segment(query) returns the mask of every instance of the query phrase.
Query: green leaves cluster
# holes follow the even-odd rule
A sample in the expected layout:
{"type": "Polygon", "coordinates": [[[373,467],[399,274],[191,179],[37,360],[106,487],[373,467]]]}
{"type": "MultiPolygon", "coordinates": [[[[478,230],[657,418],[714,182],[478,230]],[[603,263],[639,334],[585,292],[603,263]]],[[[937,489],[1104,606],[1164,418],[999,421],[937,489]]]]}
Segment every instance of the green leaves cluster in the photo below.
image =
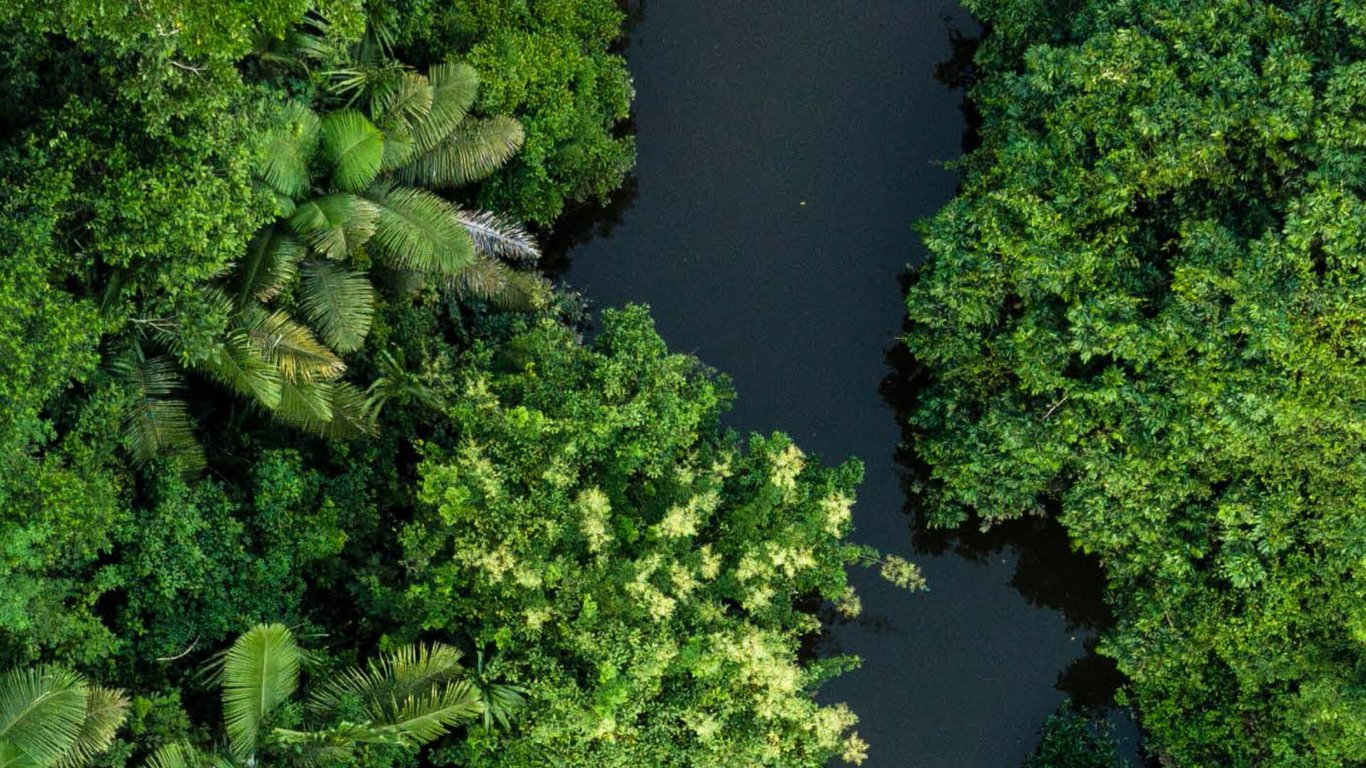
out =
{"type": "Polygon", "coordinates": [[[1101,557],[1120,619],[1102,647],[1128,676],[1152,748],[1178,765],[1342,766],[1366,762],[1366,568],[1363,363],[1366,123],[1361,119],[1366,29],[1350,3],[980,0],[969,4],[992,29],[977,57],[984,74],[972,93],[983,115],[982,147],[964,161],[964,191],[923,229],[931,253],[908,297],[910,349],[935,379],[912,416],[917,451],[929,466],[928,512],[939,525],[1056,513],[1078,546],[1101,557]]]}
{"type": "Polygon", "coordinates": [[[398,611],[423,631],[468,632],[475,646],[496,648],[499,674],[527,688],[528,707],[514,732],[481,732],[448,753],[448,764],[504,767],[555,764],[824,766],[835,755],[859,763],[865,745],[851,730],[856,718],[844,705],[818,705],[811,696],[818,684],[851,660],[799,661],[798,645],[820,622],[796,606],[798,599],[823,598],[857,610],[844,568],[874,555],[845,541],[859,464],[824,469],[781,435],[742,442],[717,426],[730,391],[687,357],[668,354],[643,308],[604,313],[604,331],[587,347],[553,323],[530,331],[459,374],[446,413],[459,439],[425,447],[418,509],[401,534],[404,568],[398,611]]]}
{"type": "Polygon", "coordinates": [[[109,747],[117,730],[125,719],[130,704],[122,691],[88,685],[82,676],[66,668],[56,666],[12,669],[0,676],[0,764],[8,768],[83,768],[109,747]]]}
{"type": "Polygon", "coordinates": [[[620,185],[635,161],[634,140],[623,131],[634,91],[624,58],[614,51],[625,17],[614,0],[488,0],[455,4],[423,0],[387,0],[376,7],[393,18],[399,50],[417,61],[439,60],[456,52],[484,76],[478,105],[488,113],[514,115],[527,129],[527,141],[516,159],[481,188],[479,204],[540,226],[548,226],[566,209],[580,203],[603,200],[620,185]]]}

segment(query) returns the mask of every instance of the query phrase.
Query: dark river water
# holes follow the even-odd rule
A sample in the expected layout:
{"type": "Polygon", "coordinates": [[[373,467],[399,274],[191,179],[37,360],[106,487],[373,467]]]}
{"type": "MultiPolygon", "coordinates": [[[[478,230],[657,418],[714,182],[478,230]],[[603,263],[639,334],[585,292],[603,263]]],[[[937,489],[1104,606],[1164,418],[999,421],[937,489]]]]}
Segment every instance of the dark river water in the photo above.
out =
{"type": "Polygon", "coordinates": [[[823,699],[849,702],[861,717],[860,734],[872,744],[868,768],[1017,766],[1036,744],[1041,723],[1068,693],[1082,702],[1104,704],[1116,680],[1108,664],[1087,653],[1095,628],[1106,620],[1095,566],[1072,555],[1059,529],[1031,521],[985,533],[948,537],[917,530],[903,487],[901,415],[914,391],[897,341],[904,314],[899,277],[924,253],[911,227],[951,198],[957,177],[942,165],[961,154],[966,129],[961,92],[943,83],[978,29],[950,0],[646,0],[638,4],[625,48],[638,89],[634,112],[639,159],[634,178],[612,207],[579,214],[559,235],[564,280],[598,307],[640,302],[650,305],[662,334],[676,351],[689,352],[732,376],[740,399],[728,423],[744,431],[786,430],[810,453],[835,462],[853,454],[866,462],[867,474],[855,512],[858,539],[921,564],[932,591],[913,595],[890,588],[869,572],[854,572],[866,612],[860,620],[834,626],[818,649],[859,654],[865,664],[824,688],[823,699]]]}

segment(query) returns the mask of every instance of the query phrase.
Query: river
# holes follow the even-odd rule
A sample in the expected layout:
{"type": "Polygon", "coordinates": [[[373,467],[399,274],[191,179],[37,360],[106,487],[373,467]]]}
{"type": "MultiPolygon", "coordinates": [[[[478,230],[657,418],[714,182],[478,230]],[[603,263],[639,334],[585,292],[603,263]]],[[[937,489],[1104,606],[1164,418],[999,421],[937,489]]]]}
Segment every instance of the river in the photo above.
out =
{"type": "Polygon", "coordinates": [[[822,699],[848,702],[861,715],[860,733],[872,746],[867,768],[1014,768],[1035,747],[1040,725],[1068,693],[1085,702],[1104,703],[1116,682],[1111,666],[1087,652],[1097,626],[1106,621],[1095,565],[1071,554],[1059,529],[1032,521],[982,534],[947,536],[916,530],[914,509],[907,509],[899,413],[914,394],[898,339],[904,314],[899,277],[924,254],[911,227],[952,197],[957,176],[943,166],[961,153],[966,130],[962,93],[942,82],[978,32],[972,21],[949,0],[646,0],[637,3],[625,47],[637,88],[633,119],[640,154],[633,181],[611,207],[581,214],[561,231],[562,278],[599,307],[641,302],[651,305],[659,328],[674,350],[691,353],[733,377],[740,401],[727,422],[743,431],[786,430],[804,449],[833,462],[856,454],[868,471],[855,511],[856,539],[920,563],[932,591],[913,595],[891,588],[867,571],[852,574],[866,609],[860,620],[833,626],[818,648],[863,656],[864,666],[826,686],[822,699]]]}

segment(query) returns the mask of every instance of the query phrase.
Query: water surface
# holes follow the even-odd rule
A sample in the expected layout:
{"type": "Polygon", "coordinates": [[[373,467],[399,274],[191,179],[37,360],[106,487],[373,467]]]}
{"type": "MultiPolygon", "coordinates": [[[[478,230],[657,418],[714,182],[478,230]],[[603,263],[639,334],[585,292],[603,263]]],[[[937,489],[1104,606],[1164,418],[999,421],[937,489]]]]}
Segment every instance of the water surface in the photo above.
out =
{"type": "Polygon", "coordinates": [[[920,563],[932,592],[910,596],[861,571],[853,574],[866,610],[861,620],[832,628],[821,648],[859,654],[865,666],[827,686],[823,699],[849,702],[861,716],[860,733],[872,744],[868,768],[1017,766],[1037,742],[1037,729],[1069,690],[1082,700],[1105,700],[1114,681],[1108,666],[1085,654],[1090,627],[1104,620],[1095,568],[1071,555],[1058,529],[1032,520],[982,535],[946,537],[915,529],[903,489],[898,412],[914,394],[897,341],[904,313],[898,277],[923,255],[911,226],[952,197],[957,177],[942,165],[961,153],[965,130],[961,93],[935,78],[955,56],[954,33],[976,34],[974,24],[949,0],[644,0],[625,46],[637,88],[634,121],[640,155],[635,177],[612,210],[593,212],[571,226],[565,280],[599,306],[647,302],[672,349],[691,353],[733,377],[740,400],[728,423],[743,431],[787,430],[808,451],[834,462],[857,454],[868,471],[855,512],[857,539],[920,563]]]}

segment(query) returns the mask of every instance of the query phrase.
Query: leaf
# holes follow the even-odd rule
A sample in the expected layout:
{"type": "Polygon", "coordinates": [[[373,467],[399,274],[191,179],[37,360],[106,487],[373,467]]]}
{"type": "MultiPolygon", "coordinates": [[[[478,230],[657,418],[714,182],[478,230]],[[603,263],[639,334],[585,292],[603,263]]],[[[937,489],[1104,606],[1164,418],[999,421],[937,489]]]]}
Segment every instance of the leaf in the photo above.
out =
{"type": "Polygon", "coordinates": [[[265,358],[247,330],[239,328],[230,330],[218,349],[200,365],[201,370],[214,380],[241,395],[252,399],[269,409],[276,407],[280,401],[281,374],[275,364],[265,358]]]}
{"type": "Polygon", "coordinates": [[[335,185],[343,191],[358,192],[371,185],[379,172],[384,153],[384,135],[361,112],[351,109],[343,109],[328,114],[323,118],[320,130],[325,159],[334,166],[332,177],[335,185]]]}
{"type": "Polygon", "coordinates": [[[96,756],[108,749],[112,743],[118,729],[126,718],[130,703],[122,691],[98,687],[86,687],[85,718],[74,743],[56,768],[79,768],[92,762],[96,756]]]}
{"type": "Polygon", "coordinates": [[[474,101],[479,85],[477,71],[465,64],[447,62],[434,65],[428,69],[427,78],[431,85],[432,99],[427,115],[414,126],[414,135],[419,152],[428,152],[447,138],[465,119],[474,101]]]}
{"type": "Polygon", "coordinates": [[[415,744],[424,744],[446,733],[452,728],[479,719],[484,711],[481,697],[470,682],[464,680],[435,687],[428,692],[414,694],[402,700],[395,717],[386,724],[415,744]]]}
{"type": "Polygon", "coordinates": [[[259,176],[273,189],[288,198],[297,198],[307,194],[310,189],[309,165],[316,148],[320,122],[318,116],[305,105],[291,101],[283,108],[279,123],[269,132],[259,170],[259,176]]]}
{"type": "Polygon", "coordinates": [[[447,279],[448,286],[462,296],[488,302],[503,309],[522,311],[530,311],[544,305],[550,291],[544,280],[534,273],[519,272],[481,253],[472,264],[457,275],[447,279]]]}
{"type": "Polygon", "coordinates": [[[397,171],[396,178],[406,184],[413,184],[436,189],[454,188],[484,179],[507,163],[523,145],[524,132],[520,123],[509,117],[497,116],[492,118],[460,124],[436,145],[423,151],[397,171]]]}
{"type": "Polygon", "coordinates": [[[375,232],[378,220],[379,210],[371,201],[348,193],[336,193],[302,203],[289,220],[290,227],[297,233],[315,250],[326,257],[339,260],[345,258],[365,244],[375,232]]]}
{"type": "Polygon", "coordinates": [[[347,270],[335,263],[314,261],[303,264],[300,291],[300,300],[309,323],[334,350],[344,353],[360,348],[370,328],[374,307],[374,289],[364,274],[347,270]]]}
{"type": "Polygon", "coordinates": [[[260,229],[249,243],[247,252],[233,277],[239,304],[251,297],[266,302],[275,297],[283,287],[297,276],[297,264],[306,252],[305,246],[288,230],[276,224],[260,229]]]}
{"type": "Polygon", "coordinates": [[[395,267],[434,274],[455,275],[473,260],[474,249],[472,240],[458,219],[458,209],[433,193],[418,189],[405,187],[393,188],[383,185],[368,191],[366,196],[377,205],[379,213],[371,247],[376,254],[395,267]]]}
{"type": "Polygon", "coordinates": [[[282,396],[272,415],[284,422],[311,433],[321,435],[332,418],[331,400],[332,382],[313,382],[284,380],[282,384],[282,396]]]}
{"type": "Polygon", "coordinates": [[[457,213],[457,218],[470,236],[477,251],[491,257],[514,260],[534,261],[540,258],[539,248],[533,237],[520,225],[510,222],[496,214],[485,211],[469,211],[461,209],[457,213]]]}
{"type": "Polygon", "coordinates": [[[122,435],[136,465],[143,466],[160,455],[173,459],[187,472],[197,471],[205,465],[203,450],[195,436],[193,423],[188,414],[188,407],[182,400],[169,396],[183,387],[179,371],[172,361],[164,357],[146,358],[139,345],[114,359],[110,365],[115,376],[131,390],[132,400],[124,412],[122,435]]]}
{"type": "Polygon", "coordinates": [[[369,662],[365,667],[352,667],[339,673],[317,689],[310,698],[310,706],[320,713],[334,712],[351,700],[364,706],[368,716],[377,721],[388,721],[397,716],[396,704],[418,693],[429,692],[433,686],[452,680],[464,672],[460,662],[462,655],[458,649],[441,643],[406,645],[369,662]]]}
{"type": "Polygon", "coordinates": [[[85,717],[86,692],[83,679],[75,673],[60,667],[45,666],[29,669],[14,669],[0,676],[0,742],[8,745],[12,753],[22,754],[23,758],[10,758],[21,765],[49,768],[56,767],[78,739],[85,717]]]}
{"type": "Polygon", "coordinates": [[[433,101],[433,90],[427,78],[419,73],[406,72],[395,82],[394,86],[378,97],[375,101],[375,112],[377,120],[396,123],[410,129],[420,123],[430,112],[433,101]]]}
{"type": "Polygon", "coordinates": [[[281,624],[256,625],[236,640],[223,657],[221,672],[225,723],[231,752],[238,759],[249,759],[256,751],[262,723],[273,710],[288,699],[297,688],[301,653],[289,629],[281,624]]]}
{"type": "Polygon", "coordinates": [[[282,311],[270,312],[258,311],[245,321],[245,330],[260,355],[279,370],[284,382],[301,382],[324,381],[336,378],[345,371],[345,364],[329,349],[317,341],[309,331],[282,311]]]}

